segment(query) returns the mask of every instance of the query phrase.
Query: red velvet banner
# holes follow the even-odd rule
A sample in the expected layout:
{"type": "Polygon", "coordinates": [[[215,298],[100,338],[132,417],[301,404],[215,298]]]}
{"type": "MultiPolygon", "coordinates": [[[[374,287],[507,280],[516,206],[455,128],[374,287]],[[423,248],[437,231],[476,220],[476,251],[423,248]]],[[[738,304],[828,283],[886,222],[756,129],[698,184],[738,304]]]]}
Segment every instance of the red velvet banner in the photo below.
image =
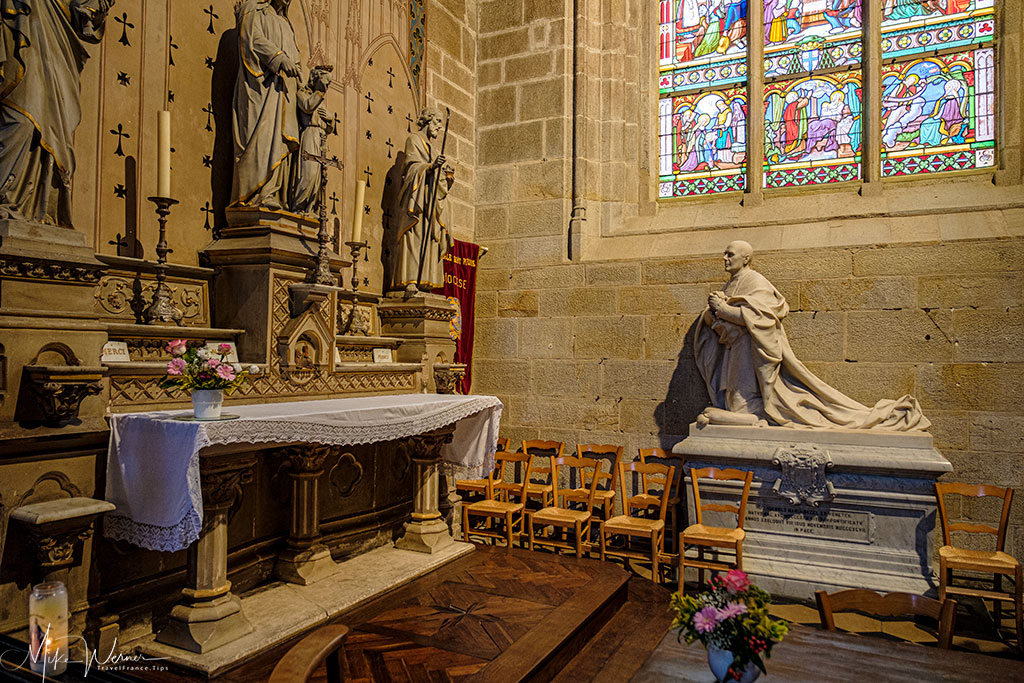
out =
{"type": "Polygon", "coordinates": [[[450,331],[456,343],[454,362],[465,363],[467,367],[462,387],[462,394],[470,394],[471,370],[474,336],[475,306],[475,297],[477,273],[477,264],[480,247],[476,244],[454,240],[453,248],[443,258],[444,282],[442,293],[456,304],[461,314],[452,322],[450,331]]]}

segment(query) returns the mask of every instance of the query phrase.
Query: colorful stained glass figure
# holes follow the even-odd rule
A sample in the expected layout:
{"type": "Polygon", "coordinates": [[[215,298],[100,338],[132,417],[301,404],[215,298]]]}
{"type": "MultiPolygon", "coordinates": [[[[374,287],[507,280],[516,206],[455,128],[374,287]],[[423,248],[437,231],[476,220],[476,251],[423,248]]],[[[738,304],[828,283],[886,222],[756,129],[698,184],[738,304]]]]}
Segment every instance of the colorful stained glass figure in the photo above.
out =
{"type": "Polygon", "coordinates": [[[840,182],[859,178],[862,131],[862,94],[859,70],[843,73],[770,83],[765,89],[765,188],[840,182]]]}
{"type": "Polygon", "coordinates": [[[746,50],[747,0],[659,0],[661,13],[659,90],[663,94],[696,89],[718,88],[727,85],[746,82],[746,50]]]}
{"type": "Polygon", "coordinates": [[[903,175],[975,168],[994,165],[994,52],[991,47],[973,51],[956,53],[884,66],[882,81],[882,141],[883,175],[903,175]]]}
{"type": "Polygon", "coordinates": [[[662,99],[660,103],[660,196],[665,197],[715,193],[743,189],[746,163],[746,128],[747,106],[744,88],[730,88],[725,90],[688,94],[662,99]]]}
{"type": "Polygon", "coordinates": [[[861,0],[764,0],[764,40],[766,46],[786,46],[795,45],[814,40],[821,44],[829,43],[835,35],[847,38],[861,34],[861,0]]]}

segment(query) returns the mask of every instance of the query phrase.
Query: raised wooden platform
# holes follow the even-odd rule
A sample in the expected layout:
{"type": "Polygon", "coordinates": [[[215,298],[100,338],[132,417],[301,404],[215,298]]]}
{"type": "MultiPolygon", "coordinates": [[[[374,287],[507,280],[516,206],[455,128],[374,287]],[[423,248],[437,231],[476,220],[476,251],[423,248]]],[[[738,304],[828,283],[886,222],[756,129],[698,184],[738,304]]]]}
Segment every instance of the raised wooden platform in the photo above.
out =
{"type": "MultiPolygon", "coordinates": [[[[336,619],[352,628],[345,650],[346,681],[396,681],[473,680],[509,683],[516,681],[626,680],[635,672],[669,629],[668,591],[629,574],[617,565],[586,559],[480,545],[475,551],[336,619]]],[[[210,680],[220,683],[250,683],[264,680],[296,638],[210,680]]],[[[143,674],[143,679],[158,682],[206,680],[172,671],[143,674]]]]}

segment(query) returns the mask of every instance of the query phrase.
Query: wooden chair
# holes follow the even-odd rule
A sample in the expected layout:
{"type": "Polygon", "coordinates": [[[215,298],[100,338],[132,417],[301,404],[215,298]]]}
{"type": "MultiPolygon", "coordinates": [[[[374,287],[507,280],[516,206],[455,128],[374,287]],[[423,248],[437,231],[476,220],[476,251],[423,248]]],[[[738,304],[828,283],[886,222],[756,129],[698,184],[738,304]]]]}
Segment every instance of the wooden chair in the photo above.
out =
{"type": "Polygon", "coordinates": [[[528,522],[529,530],[529,547],[532,551],[535,543],[552,547],[574,550],[577,557],[582,557],[582,547],[585,539],[589,539],[591,531],[592,512],[599,480],[600,462],[593,459],[570,456],[552,458],[552,476],[554,505],[530,513],[528,522]],[[579,502],[585,507],[580,510],[570,508],[571,502],[566,495],[570,490],[559,489],[559,467],[566,468],[573,468],[575,475],[582,481],[590,481],[587,499],[579,502]],[[548,537],[535,538],[535,528],[538,524],[544,527],[550,526],[554,529],[572,529],[575,536],[572,544],[556,539],[554,533],[548,537]]]}
{"type": "Polygon", "coordinates": [[[832,612],[839,611],[857,611],[882,616],[897,616],[910,614],[930,617],[938,622],[938,636],[937,647],[950,650],[956,614],[956,601],[951,599],[938,600],[919,595],[899,592],[880,594],[870,590],[859,589],[841,590],[831,594],[824,591],[817,591],[815,595],[822,629],[832,631],[836,630],[832,612]]]}
{"type": "Polygon", "coordinates": [[[996,629],[1001,627],[1003,601],[1013,602],[1018,650],[1024,653],[1024,631],[1022,627],[1022,610],[1024,606],[1022,599],[1022,567],[1016,558],[1004,552],[1006,533],[1014,489],[982,484],[950,483],[935,483],[944,546],[939,549],[940,567],[939,597],[944,600],[948,595],[962,595],[986,598],[993,601],[996,629]],[[1003,503],[998,527],[972,522],[950,523],[943,497],[948,494],[957,494],[968,497],[983,497],[988,496],[1002,499],[1003,503]],[[950,533],[954,531],[976,534],[991,534],[996,537],[994,551],[974,550],[953,546],[950,533]],[[953,585],[953,570],[992,574],[992,589],[953,585]],[[1014,584],[1012,591],[1003,590],[1002,576],[1011,576],[1014,584]]]}
{"type": "Polygon", "coordinates": [[[344,642],[349,632],[349,627],[339,624],[327,624],[316,629],[291,648],[277,664],[268,679],[268,683],[303,683],[311,677],[321,664],[326,662],[327,678],[328,683],[341,683],[343,676],[342,658],[344,642]]]}
{"type": "Polygon", "coordinates": [[[644,483],[644,491],[650,491],[647,485],[656,485],[660,483],[662,487],[658,515],[656,519],[630,515],[630,509],[647,512],[648,506],[628,508],[625,514],[613,517],[603,522],[600,529],[600,557],[603,562],[607,554],[627,558],[650,559],[652,566],[652,576],[656,581],[659,576],[659,560],[664,551],[666,513],[670,503],[671,493],[671,485],[674,480],[675,467],[654,463],[631,462],[619,464],[619,479],[624,501],[628,494],[627,483],[627,472],[639,475],[644,483]],[[633,536],[646,537],[650,542],[650,551],[647,555],[629,549],[629,541],[633,536]],[[608,538],[614,535],[626,535],[626,549],[608,548],[608,538]]]}
{"type": "Polygon", "coordinates": [[[704,569],[719,571],[735,568],[742,569],[742,544],[745,537],[744,519],[753,473],[746,470],[709,468],[692,469],[690,473],[694,500],[695,523],[685,528],[680,535],[679,546],[679,593],[685,593],[685,566],[698,567],[698,585],[704,584],[704,569]],[[744,481],[739,505],[716,503],[702,503],[698,483],[700,478],[708,478],[718,481],[744,481]],[[703,515],[704,511],[729,512],[737,515],[736,528],[703,525],[703,515]],[[735,554],[734,561],[705,559],[705,548],[718,548],[732,550],[735,554]],[[698,559],[686,559],[685,552],[687,546],[697,546],[698,559]]]}
{"type": "MultiPolygon", "coordinates": [[[[456,480],[456,491],[461,494],[485,495],[487,478],[480,478],[478,479],[456,480]]],[[[497,445],[496,452],[508,451],[509,439],[502,437],[497,440],[497,445]]],[[[502,479],[501,473],[497,473],[497,478],[500,482],[502,479]]]]}
{"type": "MultiPolygon", "coordinates": [[[[682,493],[680,489],[684,462],[682,457],[660,448],[639,448],[638,453],[638,461],[645,464],[648,458],[655,458],[665,464],[669,461],[678,460],[678,465],[672,465],[675,470],[675,477],[671,484],[671,490],[666,518],[666,539],[670,545],[669,552],[678,555],[678,534],[680,530],[680,520],[682,509],[682,493]]],[[[629,514],[632,509],[659,514],[661,499],[660,492],[651,493],[645,476],[640,475],[640,491],[634,495],[624,499],[628,509],[624,509],[624,514],[629,514]]],[[[623,487],[623,496],[628,496],[627,490],[623,487]]]]}
{"type": "MultiPolygon", "coordinates": [[[[547,476],[547,483],[530,481],[528,484],[527,498],[540,499],[541,508],[550,506],[553,489],[552,482],[552,467],[537,466],[533,468],[533,475],[547,476]]],[[[524,452],[528,452],[535,457],[542,457],[549,456],[553,459],[562,456],[564,448],[564,442],[537,440],[524,440],[522,447],[524,452]]]]}
{"type": "Polygon", "coordinates": [[[508,547],[512,546],[513,538],[516,528],[522,533],[525,513],[525,487],[530,475],[533,457],[526,453],[517,453],[499,452],[495,454],[496,470],[503,472],[507,463],[524,463],[523,480],[517,483],[503,482],[493,471],[488,477],[484,500],[463,505],[463,536],[465,541],[469,541],[470,534],[491,538],[505,540],[508,547]],[[486,527],[474,529],[470,525],[470,516],[482,517],[487,520],[486,527]],[[490,528],[493,519],[501,519],[504,523],[504,529],[496,532],[490,528]],[[518,503],[510,499],[517,496],[518,503]]]}
{"type": "MultiPolygon", "coordinates": [[[[602,468],[597,471],[600,479],[596,492],[594,505],[602,508],[601,520],[607,520],[614,514],[615,484],[623,448],[619,446],[603,444],[578,444],[576,448],[577,457],[594,459],[609,464],[609,469],[606,473],[602,468]]],[[[578,481],[577,487],[563,492],[567,500],[575,502],[585,502],[589,495],[588,482],[578,481]]]]}

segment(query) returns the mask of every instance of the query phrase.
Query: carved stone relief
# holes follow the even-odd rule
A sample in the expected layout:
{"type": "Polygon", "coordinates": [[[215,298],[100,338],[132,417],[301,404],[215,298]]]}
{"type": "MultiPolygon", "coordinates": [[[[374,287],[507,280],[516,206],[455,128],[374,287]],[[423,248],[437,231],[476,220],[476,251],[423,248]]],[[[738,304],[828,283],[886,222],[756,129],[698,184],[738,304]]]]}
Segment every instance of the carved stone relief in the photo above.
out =
{"type": "Polygon", "coordinates": [[[817,507],[823,502],[829,502],[835,498],[834,486],[827,478],[827,473],[834,465],[828,452],[814,445],[804,445],[792,444],[778,448],[772,462],[781,469],[781,476],[777,478],[772,488],[773,492],[785,498],[793,505],[801,504],[817,507]]]}
{"type": "MultiPolygon", "coordinates": [[[[101,279],[95,294],[99,313],[119,318],[141,321],[143,312],[151,301],[156,285],[155,280],[143,278],[139,280],[120,275],[107,275],[101,279]]],[[[204,303],[206,299],[205,285],[200,283],[182,283],[168,280],[167,284],[170,289],[172,302],[183,312],[184,322],[203,326],[209,322],[204,303]]]]}
{"type": "Polygon", "coordinates": [[[362,465],[351,452],[343,452],[330,470],[328,477],[332,487],[343,497],[351,496],[357,485],[363,480],[364,469],[362,465]]]}

